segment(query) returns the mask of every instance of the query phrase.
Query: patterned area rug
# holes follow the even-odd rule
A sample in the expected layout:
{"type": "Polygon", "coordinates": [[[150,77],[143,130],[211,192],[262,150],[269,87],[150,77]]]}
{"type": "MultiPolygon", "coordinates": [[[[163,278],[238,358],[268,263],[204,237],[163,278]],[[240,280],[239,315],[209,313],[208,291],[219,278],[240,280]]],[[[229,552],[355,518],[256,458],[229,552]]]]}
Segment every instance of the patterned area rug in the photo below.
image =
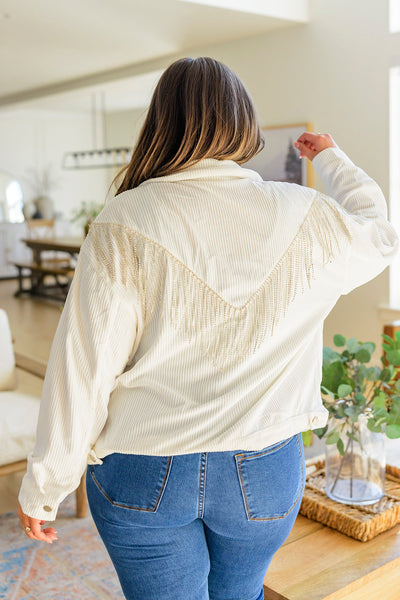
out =
{"type": "Polygon", "coordinates": [[[83,519],[75,519],[75,497],[71,494],[60,507],[55,527],[58,532],[58,541],[51,544],[32,541],[23,534],[16,513],[0,514],[0,598],[8,600],[111,600],[124,598],[114,569],[90,516],[83,519]]]}

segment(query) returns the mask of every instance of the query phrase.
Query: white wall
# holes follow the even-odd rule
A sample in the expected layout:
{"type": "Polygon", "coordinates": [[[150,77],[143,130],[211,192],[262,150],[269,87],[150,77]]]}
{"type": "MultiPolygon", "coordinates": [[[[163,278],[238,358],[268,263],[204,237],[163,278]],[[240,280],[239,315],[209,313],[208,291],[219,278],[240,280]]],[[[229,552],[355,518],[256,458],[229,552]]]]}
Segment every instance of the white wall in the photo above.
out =
{"type": "MultiPolygon", "coordinates": [[[[104,202],[111,175],[107,170],[100,169],[80,171],[66,170],[62,169],[62,159],[65,151],[86,150],[92,147],[92,133],[90,115],[70,112],[14,109],[0,112],[0,168],[13,174],[21,183],[26,201],[32,200],[35,194],[28,182],[34,171],[40,172],[48,167],[55,184],[48,195],[54,200],[55,212],[68,222],[74,210],[84,201],[104,202]]],[[[75,225],[71,231],[80,231],[75,225]]]]}
{"type": "Polygon", "coordinates": [[[138,136],[146,114],[146,108],[140,109],[125,111],[107,113],[106,123],[107,133],[107,142],[110,147],[127,146],[129,147],[133,146],[138,136]]]}
{"type": "MultiPolygon", "coordinates": [[[[133,147],[138,136],[144,120],[147,110],[146,108],[141,109],[127,110],[107,113],[106,118],[106,129],[107,145],[110,147],[133,147]]],[[[122,180],[118,178],[115,185],[111,187],[108,197],[115,195],[118,183],[122,180]]],[[[112,175],[117,175],[121,168],[117,168],[112,175]]]]}
{"type": "MultiPolygon", "coordinates": [[[[382,0],[310,0],[311,19],[309,24],[278,30],[252,38],[212,47],[198,48],[189,55],[210,55],[226,63],[241,77],[252,95],[264,126],[312,121],[315,131],[329,132],[354,161],[378,181],[387,196],[389,189],[389,171],[388,72],[393,44],[389,33],[387,3],[382,0]]],[[[378,312],[379,305],[389,302],[389,276],[387,270],[377,278],[340,300],[325,323],[325,344],[331,344],[334,333],[342,333],[347,336],[354,336],[363,341],[371,340],[380,345],[381,322],[378,312]]],[[[122,132],[137,130],[131,120],[139,115],[131,113],[121,114],[118,120],[115,114],[113,119],[121,133],[119,140],[123,142],[122,132]]],[[[315,187],[322,187],[317,179],[315,187]]]]}

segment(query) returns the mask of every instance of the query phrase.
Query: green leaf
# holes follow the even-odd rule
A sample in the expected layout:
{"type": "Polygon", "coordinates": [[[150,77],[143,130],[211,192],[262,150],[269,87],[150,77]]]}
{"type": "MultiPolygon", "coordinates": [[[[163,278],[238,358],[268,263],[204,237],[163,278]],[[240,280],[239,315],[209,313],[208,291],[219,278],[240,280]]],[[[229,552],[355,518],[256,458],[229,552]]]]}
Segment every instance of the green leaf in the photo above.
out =
{"type": "Polygon", "coordinates": [[[362,364],[358,365],[358,374],[365,378],[366,378],[368,373],[368,369],[365,364],[362,364]]]}
{"type": "Polygon", "coordinates": [[[400,438],[400,425],[395,424],[391,424],[386,426],[385,432],[387,437],[391,439],[393,439],[400,438]]]}
{"type": "Polygon", "coordinates": [[[368,420],[367,425],[367,426],[370,431],[378,433],[382,431],[382,427],[380,425],[376,425],[375,420],[371,418],[371,419],[368,420]]]}
{"type": "Polygon", "coordinates": [[[324,426],[326,427],[314,429],[313,432],[319,439],[322,439],[323,437],[326,433],[328,429],[328,425],[324,426]]]}
{"type": "Polygon", "coordinates": [[[346,338],[343,335],[337,334],[335,335],[334,335],[333,339],[335,346],[340,347],[341,347],[345,346],[346,342],[346,338]]]}
{"type": "Polygon", "coordinates": [[[330,396],[333,398],[335,398],[335,394],[329,390],[325,387],[321,385],[321,392],[330,396]]]}
{"type": "Polygon", "coordinates": [[[381,371],[380,378],[383,381],[390,381],[391,377],[391,373],[389,369],[390,368],[385,368],[381,371]]]}
{"type": "Polygon", "coordinates": [[[341,354],[331,348],[327,347],[323,347],[323,358],[324,362],[329,364],[330,363],[336,361],[341,361],[341,354]]]}
{"type": "Polygon", "coordinates": [[[400,417],[400,397],[398,396],[391,396],[390,399],[390,412],[391,416],[392,414],[397,416],[398,414],[400,417]]]}
{"type": "Polygon", "coordinates": [[[384,408],[379,407],[375,409],[374,408],[373,417],[377,423],[377,421],[379,421],[383,422],[387,421],[389,416],[387,412],[384,408]]]}
{"type": "Polygon", "coordinates": [[[386,398],[384,394],[380,393],[379,395],[374,398],[373,406],[375,410],[379,408],[381,408],[385,409],[386,405],[386,398]]]}
{"type": "Polygon", "coordinates": [[[339,398],[343,398],[351,394],[353,390],[352,386],[347,384],[340,384],[338,387],[337,394],[339,398]]]}
{"type": "Polygon", "coordinates": [[[344,444],[341,438],[339,438],[337,442],[337,448],[341,456],[344,456],[345,451],[344,446],[344,444]]]}
{"type": "Polygon", "coordinates": [[[359,410],[357,406],[347,406],[344,410],[345,415],[352,417],[356,415],[358,416],[359,414],[359,410]]]}
{"type": "Polygon", "coordinates": [[[308,447],[311,446],[312,442],[312,432],[311,430],[307,430],[309,431],[302,432],[302,437],[304,446],[308,447]]]}
{"type": "Polygon", "coordinates": [[[380,336],[392,346],[394,343],[394,339],[389,336],[385,334],[383,334],[380,336]]]}
{"type": "Polygon", "coordinates": [[[334,393],[336,393],[341,381],[345,375],[345,370],[342,363],[338,361],[335,361],[328,365],[323,367],[322,372],[322,377],[321,386],[325,387],[326,389],[330,390],[334,393]]]}
{"type": "Polygon", "coordinates": [[[360,364],[358,370],[355,375],[355,380],[358,384],[359,386],[363,386],[368,375],[368,371],[367,367],[363,364],[360,364]]]}
{"type": "Polygon", "coordinates": [[[389,412],[387,416],[387,420],[388,424],[393,424],[400,425],[400,399],[397,397],[391,397],[390,402],[389,412]]]}
{"type": "Polygon", "coordinates": [[[389,345],[384,343],[383,342],[382,347],[385,351],[389,351],[393,349],[393,345],[389,345]]]}
{"type": "Polygon", "coordinates": [[[332,444],[336,444],[339,439],[340,439],[340,435],[338,431],[334,429],[327,435],[326,440],[326,444],[330,445],[332,444]]]}
{"type": "Polygon", "coordinates": [[[349,338],[351,339],[347,340],[346,346],[349,353],[354,354],[358,351],[359,347],[359,345],[358,341],[354,338],[349,338]]]}
{"type": "Polygon", "coordinates": [[[345,412],[346,404],[344,403],[339,403],[334,406],[332,411],[331,411],[334,417],[334,418],[339,419],[344,417],[345,416],[345,412]]]}
{"type": "Polygon", "coordinates": [[[396,331],[395,334],[395,339],[400,342],[400,331],[396,331]]]}
{"type": "Polygon", "coordinates": [[[357,360],[362,363],[368,363],[371,359],[371,355],[368,350],[364,349],[366,348],[361,348],[356,352],[355,356],[356,360],[357,360]]]}
{"type": "Polygon", "coordinates": [[[349,432],[346,432],[347,436],[351,439],[356,442],[359,442],[359,439],[353,434],[349,432]]]}
{"type": "Polygon", "coordinates": [[[361,393],[357,393],[355,397],[356,402],[358,406],[362,408],[363,407],[366,405],[367,400],[365,396],[361,393]]]}
{"type": "Polygon", "coordinates": [[[366,349],[371,355],[373,354],[376,348],[376,344],[372,342],[367,342],[363,344],[362,345],[361,347],[366,349]]]}
{"type": "Polygon", "coordinates": [[[400,393],[400,379],[399,379],[395,382],[395,386],[394,386],[397,392],[398,390],[400,393]]]}
{"type": "Polygon", "coordinates": [[[389,363],[390,363],[395,366],[400,366],[400,352],[397,350],[391,350],[387,352],[386,357],[389,363]]]}
{"type": "Polygon", "coordinates": [[[368,381],[375,381],[379,379],[380,379],[381,373],[381,369],[378,367],[371,367],[367,369],[367,373],[366,378],[368,381]]]}

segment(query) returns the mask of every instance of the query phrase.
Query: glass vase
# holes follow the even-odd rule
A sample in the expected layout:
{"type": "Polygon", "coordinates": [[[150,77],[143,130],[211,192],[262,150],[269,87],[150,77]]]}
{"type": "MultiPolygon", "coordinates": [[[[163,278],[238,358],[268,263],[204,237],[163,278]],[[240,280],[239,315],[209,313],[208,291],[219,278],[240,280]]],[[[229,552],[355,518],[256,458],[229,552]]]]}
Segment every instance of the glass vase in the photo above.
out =
{"type": "Polygon", "coordinates": [[[360,415],[357,423],[345,423],[341,436],[344,443],[344,456],[340,454],[335,444],[331,445],[325,445],[325,490],[328,497],[335,501],[346,504],[365,505],[376,503],[382,498],[385,492],[385,457],[384,434],[370,431],[367,427],[367,419],[364,415],[360,415]]]}

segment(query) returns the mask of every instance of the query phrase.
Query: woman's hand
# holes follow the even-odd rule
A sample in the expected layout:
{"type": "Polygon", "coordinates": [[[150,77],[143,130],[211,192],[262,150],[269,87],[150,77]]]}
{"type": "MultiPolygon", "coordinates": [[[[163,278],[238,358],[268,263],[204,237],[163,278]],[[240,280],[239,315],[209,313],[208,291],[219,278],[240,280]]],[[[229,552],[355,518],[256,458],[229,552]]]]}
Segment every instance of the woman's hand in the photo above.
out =
{"type": "Polygon", "coordinates": [[[320,152],[325,149],[331,147],[337,147],[332,137],[328,134],[317,134],[310,132],[304,132],[293,145],[300,151],[300,158],[305,157],[312,161],[315,156],[320,152]]]}
{"type": "Polygon", "coordinates": [[[32,539],[46,542],[51,543],[55,540],[57,540],[57,532],[54,528],[50,527],[42,530],[42,525],[44,525],[46,521],[41,520],[30,517],[23,512],[21,507],[19,504],[18,511],[18,515],[23,529],[26,535],[32,539]]]}

